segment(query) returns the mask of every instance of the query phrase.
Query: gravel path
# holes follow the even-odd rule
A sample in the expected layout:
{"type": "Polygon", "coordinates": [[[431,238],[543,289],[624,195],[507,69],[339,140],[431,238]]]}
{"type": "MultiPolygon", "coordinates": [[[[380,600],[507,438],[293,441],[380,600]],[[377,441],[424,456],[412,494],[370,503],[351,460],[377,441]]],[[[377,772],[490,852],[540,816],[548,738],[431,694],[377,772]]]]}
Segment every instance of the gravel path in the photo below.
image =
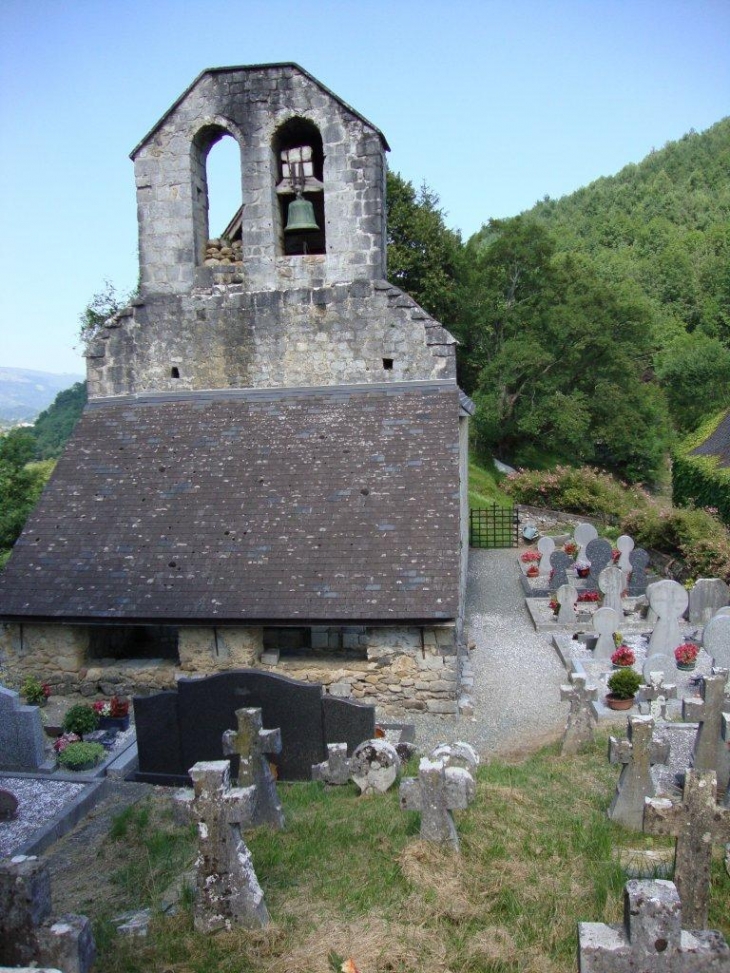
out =
{"type": "Polygon", "coordinates": [[[494,550],[471,549],[470,554],[467,601],[467,639],[477,647],[469,653],[474,674],[474,717],[441,717],[410,712],[403,719],[416,725],[419,750],[426,751],[442,740],[463,740],[473,744],[484,759],[494,754],[526,749],[560,735],[567,719],[568,704],[560,701],[559,687],[567,681],[567,675],[547,635],[536,633],[529,616],[519,581],[518,551],[514,549],[494,550]]]}

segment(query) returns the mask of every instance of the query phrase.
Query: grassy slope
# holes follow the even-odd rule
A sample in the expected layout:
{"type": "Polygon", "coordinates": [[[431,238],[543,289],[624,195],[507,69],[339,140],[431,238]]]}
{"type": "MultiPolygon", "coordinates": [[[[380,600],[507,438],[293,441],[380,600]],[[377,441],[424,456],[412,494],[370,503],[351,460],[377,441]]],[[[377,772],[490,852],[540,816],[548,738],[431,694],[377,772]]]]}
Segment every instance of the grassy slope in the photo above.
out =
{"type": "Polygon", "coordinates": [[[469,465],[469,508],[478,508],[487,506],[494,503],[501,505],[509,505],[513,502],[500,488],[498,484],[498,474],[494,468],[490,469],[479,465],[475,460],[471,459],[469,465]]]}

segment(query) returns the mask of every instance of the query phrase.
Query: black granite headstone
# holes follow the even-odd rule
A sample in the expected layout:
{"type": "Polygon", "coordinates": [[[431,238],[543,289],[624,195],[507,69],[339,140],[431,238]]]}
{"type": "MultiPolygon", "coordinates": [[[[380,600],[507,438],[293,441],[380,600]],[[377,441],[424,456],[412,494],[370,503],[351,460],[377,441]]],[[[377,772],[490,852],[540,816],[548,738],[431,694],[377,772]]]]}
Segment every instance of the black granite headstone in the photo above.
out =
{"type": "Polygon", "coordinates": [[[353,751],[362,741],[375,738],[375,714],[374,707],[367,705],[355,703],[341,698],[325,695],[322,699],[325,738],[327,742],[339,742],[347,744],[347,752],[350,757],[353,751]]]}
{"type": "Polygon", "coordinates": [[[586,557],[590,562],[590,571],[588,580],[587,588],[594,591],[599,590],[598,579],[601,573],[605,568],[613,563],[613,549],[611,543],[604,539],[600,538],[596,538],[589,542],[586,548],[586,557]]]}
{"type": "Polygon", "coordinates": [[[638,597],[646,592],[647,582],[647,568],[649,563],[650,557],[649,553],[643,548],[634,548],[629,554],[632,572],[629,580],[628,591],[629,596],[634,597],[638,597]]]}
{"type": "Polygon", "coordinates": [[[139,773],[152,782],[152,775],[157,775],[186,778],[188,767],[184,764],[182,756],[178,718],[178,693],[170,690],[145,697],[133,697],[136,735],[139,759],[139,773]]]}
{"type": "MultiPolygon", "coordinates": [[[[563,585],[568,583],[567,569],[571,567],[573,563],[573,558],[560,549],[552,552],[550,559],[552,574],[550,581],[550,590],[555,591],[563,585]]],[[[571,576],[571,584],[575,578],[571,576]]]]}

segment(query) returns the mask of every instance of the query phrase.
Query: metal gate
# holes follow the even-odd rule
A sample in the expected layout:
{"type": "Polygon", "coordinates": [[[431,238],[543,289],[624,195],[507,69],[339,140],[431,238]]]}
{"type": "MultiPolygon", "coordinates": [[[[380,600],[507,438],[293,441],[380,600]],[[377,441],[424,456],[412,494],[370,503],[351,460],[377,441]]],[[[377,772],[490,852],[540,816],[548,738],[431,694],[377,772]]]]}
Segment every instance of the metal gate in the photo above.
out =
{"type": "Polygon", "coordinates": [[[501,506],[494,504],[489,507],[470,510],[470,546],[477,548],[509,548],[518,546],[519,532],[519,517],[518,512],[514,505],[508,506],[501,506]]]}

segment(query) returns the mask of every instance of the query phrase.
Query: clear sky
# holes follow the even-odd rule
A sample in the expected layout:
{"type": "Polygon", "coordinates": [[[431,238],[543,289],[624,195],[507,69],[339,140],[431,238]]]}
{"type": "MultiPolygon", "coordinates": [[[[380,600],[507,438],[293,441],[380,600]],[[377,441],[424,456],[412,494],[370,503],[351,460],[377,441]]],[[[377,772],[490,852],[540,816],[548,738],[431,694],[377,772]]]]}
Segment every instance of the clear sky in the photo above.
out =
{"type": "MultiPolygon", "coordinates": [[[[424,181],[440,196],[447,223],[468,237],[491,217],[515,215],[546,195],[559,197],[641,158],[691,129],[703,130],[730,113],[730,0],[272,0],[2,0],[0,7],[0,213],[0,366],[83,373],[84,361],[75,347],[79,313],[107,278],[123,291],[136,283],[136,208],[130,151],[204,67],[295,60],[380,128],[392,147],[388,164],[418,186],[424,181]]],[[[222,228],[230,214],[211,219],[222,228]]]]}

